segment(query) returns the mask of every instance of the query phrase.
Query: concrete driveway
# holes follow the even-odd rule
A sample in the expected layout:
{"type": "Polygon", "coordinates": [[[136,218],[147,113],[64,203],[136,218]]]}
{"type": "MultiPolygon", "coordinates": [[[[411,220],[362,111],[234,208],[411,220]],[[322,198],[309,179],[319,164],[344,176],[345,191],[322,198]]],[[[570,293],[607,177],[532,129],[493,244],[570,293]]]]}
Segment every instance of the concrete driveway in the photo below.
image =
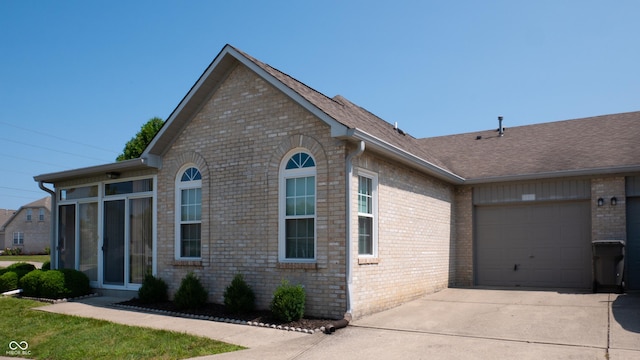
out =
{"type": "Polygon", "coordinates": [[[318,333],[312,335],[248,326],[174,317],[112,308],[109,304],[123,299],[90,298],[76,302],[61,303],[43,306],[39,310],[107,320],[120,323],[184,332],[247,346],[247,350],[212,356],[206,356],[198,359],[396,359],[600,359],[605,360],[640,359],[640,294],[596,294],[565,291],[532,291],[489,289],[446,289],[401,306],[354,321],[347,327],[329,335],[318,333]]]}
{"type": "Polygon", "coordinates": [[[403,358],[410,359],[640,359],[640,295],[597,294],[568,292],[479,289],[447,289],[396,308],[353,321],[348,328],[339,330],[334,335],[313,335],[281,344],[273,348],[254,349],[218,356],[214,358],[270,359],[324,359],[329,358],[352,359],[358,358],[377,359],[403,358]]]}

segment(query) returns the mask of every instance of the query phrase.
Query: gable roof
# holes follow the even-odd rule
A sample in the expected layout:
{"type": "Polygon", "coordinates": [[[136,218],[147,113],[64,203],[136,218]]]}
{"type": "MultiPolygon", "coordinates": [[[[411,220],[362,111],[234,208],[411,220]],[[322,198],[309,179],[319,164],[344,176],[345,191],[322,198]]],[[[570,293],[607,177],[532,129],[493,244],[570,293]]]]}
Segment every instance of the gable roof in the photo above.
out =
{"type": "Polygon", "coordinates": [[[492,130],[423,139],[419,140],[422,148],[440,159],[448,169],[464,177],[468,183],[564,176],[570,176],[633,172],[640,171],[640,112],[625,113],[515,127],[505,129],[503,137],[499,136],[497,130],[492,130]]]}
{"type": "Polygon", "coordinates": [[[368,148],[410,165],[434,176],[450,181],[461,182],[461,178],[447,170],[436,158],[421,150],[415,138],[397,131],[393,126],[362,108],[357,106],[341,96],[330,98],[288,75],[270,66],[227,44],[201,76],[169,117],[161,129],[140,157],[162,157],[177,136],[235,66],[242,65],[247,67],[259,76],[330,126],[332,136],[353,141],[365,140],[368,148]]]}
{"type": "Polygon", "coordinates": [[[123,171],[161,168],[163,155],[204,104],[237,66],[245,66],[329,126],[333,137],[353,142],[365,142],[366,150],[381,154],[389,159],[403,163],[422,172],[455,184],[488,182],[551,177],[633,172],[640,172],[640,162],[632,156],[639,151],[640,112],[612,115],[509,128],[502,138],[493,130],[432,138],[417,139],[341,96],[330,98],[288,75],[227,44],[207,68],[174,110],[139,158],[120,162],[35,176],[35,181],[52,183],[76,178],[123,171]]]}

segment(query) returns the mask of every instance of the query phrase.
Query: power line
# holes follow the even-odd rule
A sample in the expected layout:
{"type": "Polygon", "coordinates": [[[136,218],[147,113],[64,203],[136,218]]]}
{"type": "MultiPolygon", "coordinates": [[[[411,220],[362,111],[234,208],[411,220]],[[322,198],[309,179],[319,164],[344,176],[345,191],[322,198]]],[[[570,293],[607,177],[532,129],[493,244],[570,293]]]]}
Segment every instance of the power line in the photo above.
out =
{"type": "Polygon", "coordinates": [[[12,155],[5,154],[0,152],[0,156],[3,156],[15,159],[37,163],[43,164],[56,167],[63,169],[66,167],[64,165],[56,164],[48,162],[41,161],[29,159],[12,155]]]}
{"type": "Polygon", "coordinates": [[[15,188],[10,187],[0,186],[0,189],[4,189],[20,191],[27,192],[40,193],[41,191],[34,190],[30,190],[15,188]]]}
{"type": "Polygon", "coordinates": [[[102,159],[80,155],[56,149],[41,146],[29,144],[22,142],[10,139],[0,137],[0,140],[6,141],[14,143],[25,146],[28,146],[45,150],[50,151],[56,152],[64,154],[83,158],[92,160],[96,160],[102,162],[109,162],[102,159]]]}
{"type": "Polygon", "coordinates": [[[31,132],[37,134],[50,137],[67,142],[69,142],[96,149],[107,152],[111,154],[118,153],[117,151],[112,150],[95,146],[96,145],[87,144],[73,140],[46,133],[31,129],[26,128],[12,124],[0,120],[0,124],[8,126],[25,131],[31,132]]]}

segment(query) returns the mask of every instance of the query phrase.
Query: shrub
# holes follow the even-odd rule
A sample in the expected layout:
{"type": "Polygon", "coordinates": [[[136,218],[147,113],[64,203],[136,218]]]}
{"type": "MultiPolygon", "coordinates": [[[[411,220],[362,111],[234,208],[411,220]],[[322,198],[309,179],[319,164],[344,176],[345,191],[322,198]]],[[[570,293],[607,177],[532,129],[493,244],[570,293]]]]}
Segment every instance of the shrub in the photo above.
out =
{"type": "Polygon", "coordinates": [[[2,293],[8,291],[17,289],[18,287],[19,280],[17,272],[13,272],[9,271],[11,272],[5,272],[4,274],[0,275],[0,293],[2,293]]]}
{"type": "Polygon", "coordinates": [[[30,272],[23,277],[19,281],[19,287],[23,289],[23,295],[30,297],[40,297],[40,289],[41,283],[40,278],[44,272],[41,270],[35,270],[30,272]]]}
{"type": "Polygon", "coordinates": [[[287,322],[299,320],[304,315],[305,303],[305,292],[302,285],[290,285],[287,280],[283,280],[280,286],[276,290],[270,305],[270,309],[274,317],[279,320],[287,322]]]}
{"type": "Polygon", "coordinates": [[[41,270],[46,271],[46,270],[50,270],[50,261],[48,260],[44,262],[41,268],[41,270]]]}
{"type": "Polygon", "coordinates": [[[168,286],[161,278],[157,278],[150,274],[147,274],[144,279],[141,287],[138,292],[138,296],[139,300],[143,303],[148,303],[163,302],[168,300],[168,286]]]}
{"type": "MultiPolygon", "coordinates": [[[[60,295],[68,297],[76,297],[90,294],[91,292],[90,281],[87,275],[80,271],[73,269],[62,269],[58,270],[54,270],[54,272],[61,272],[64,277],[64,283],[65,293],[60,295]]],[[[47,273],[51,271],[47,271],[47,273]]]]}
{"type": "Polygon", "coordinates": [[[40,282],[40,291],[38,296],[44,298],[55,299],[67,297],[67,295],[69,292],[65,285],[65,278],[64,274],[60,271],[46,271],[41,274],[39,278],[40,282]]]}
{"type": "Polygon", "coordinates": [[[181,284],[174,297],[174,304],[180,309],[195,309],[201,307],[206,303],[208,294],[198,278],[193,272],[189,272],[186,277],[182,279],[181,284]]]}
{"type": "Polygon", "coordinates": [[[13,272],[17,273],[19,279],[20,279],[27,274],[37,268],[33,265],[28,263],[22,262],[18,262],[10,265],[6,268],[7,273],[8,272],[13,272]]]}
{"type": "Polygon", "coordinates": [[[241,274],[237,274],[234,278],[231,283],[226,289],[224,293],[224,304],[228,310],[234,313],[252,311],[255,307],[255,296],[253,291],[250,287],[244,280],[243,276],[241,274]]]}

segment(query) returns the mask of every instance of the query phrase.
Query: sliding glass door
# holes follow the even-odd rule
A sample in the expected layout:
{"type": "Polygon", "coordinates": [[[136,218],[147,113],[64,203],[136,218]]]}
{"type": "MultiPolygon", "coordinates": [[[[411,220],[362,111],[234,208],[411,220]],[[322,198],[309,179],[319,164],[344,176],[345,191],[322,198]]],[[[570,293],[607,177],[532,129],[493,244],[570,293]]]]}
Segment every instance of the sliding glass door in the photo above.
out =
{"type": "Polygon", "coordinates": [[[102,251],[103,253],[103,283],[106,285],[124,285],[125,275],[125,200],[104,201],[104,231],[102,251]]]}

